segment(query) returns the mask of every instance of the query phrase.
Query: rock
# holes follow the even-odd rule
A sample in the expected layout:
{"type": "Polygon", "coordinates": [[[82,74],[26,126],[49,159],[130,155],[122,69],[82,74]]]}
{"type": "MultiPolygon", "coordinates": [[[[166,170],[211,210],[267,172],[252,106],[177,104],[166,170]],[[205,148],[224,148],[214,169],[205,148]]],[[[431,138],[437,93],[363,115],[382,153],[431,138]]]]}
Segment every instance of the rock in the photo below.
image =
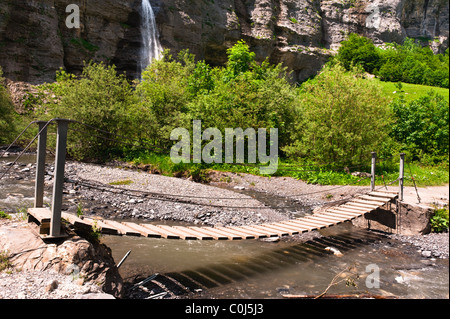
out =
{"type": "Polygon", "coordinates": [[[421,255],[426,258],[431,258],[432,256],[432,252],[427,250],[423,250],[425,251],[422,251],[421,255]]]}
{"type": "Polygon", "coordinates": [[[115,297],[109,294],[101,293],[91,293],[83,295],[82,295],[78,298],[84,300],[86,299],[95,300],[109,300],[116,299],[115,297]]]}
{"type": "Polygon", "coordinates": [[[11,262],[17,269],[21,269],[25,272],[29,270],[36,271],[52,271],[66,275],[67,273],[79,276],[79,278],[84,278],[84,282],[90,282],[94,283],[100,287],[106,292],[118,297],[122,295],[123,281],[117,270],[113,257],[109,248],[103,245],[90,242],[78,236],[73,236],[57,244],[45,244],[40,237],[33,232],[25,221],[17,221],[15,225],[0,226],[0,233],[2,234],[0,242],[0,251],[7,251],[16,257],[11,258],[11,262]]]}
{"type": "Polygon", "coordinates": [[[336,256],[338,257],[342,257],[343,255],[339,250],[333,247],[329,247],[325,248],[325,250],[332,253],[336,256]]]}
{"type": "MultiPolygon", "coordinates": [[[[249,0],[196,1],[184,0],[151,0],[156,17],[162,46],[171,50],[175,57],[180,50],[188,49],[200,59],[214,65],[223,65],[227,59],[226,50],[240,39],[246,39],[260,62],[268,58],[274,64],[282,63],[293,72],[294,81],[302,81],[316,74],[349,32],[355,32],[368,36],[378,45],[388,42],[402,42],[406,37],[434,39],[431,46],[435,52],[443,52],[448,48],[449,18],[449,7],[446,1],[427,1],[381,0],[374,2],[367,0],[357,1],[345,1],[249,0]]],[[[82,16],[80,29],[70,29],[65,26],[67,1],[60,0],[1,1],[0,10],[5,18],[0,21],[0,38],[2,46],[0,53],[1,66],[8,81],[8,87],[16,105],[23,103],[21,98],[30,90],[29,83],[38,84],[55,81],[55,73],[61,66],[70,72],[79,73],[83,67],[83,61],[109,61],[117,66],[119,72],[125,71],[130,78],[137,78],[141,40],[139,11],[141,7],[140,1],[130,0],[103,0],[80,4],[82,16]]]]}
{"type": "Polygon", "coordinates": [[[48,284],[45,290],[47,293],[51,293],[52,292],[58,288],[58,282],[57,280],[53,280],[49,285],[48,284]]]}

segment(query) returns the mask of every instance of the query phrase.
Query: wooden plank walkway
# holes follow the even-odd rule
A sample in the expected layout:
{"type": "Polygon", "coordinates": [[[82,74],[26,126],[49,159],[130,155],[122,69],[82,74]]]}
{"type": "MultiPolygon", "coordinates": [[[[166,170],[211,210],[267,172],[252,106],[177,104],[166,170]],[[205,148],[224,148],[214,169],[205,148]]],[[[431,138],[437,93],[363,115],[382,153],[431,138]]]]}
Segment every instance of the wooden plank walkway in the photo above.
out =
{"type": "MultiPolygon", "coordinates": [[[[186,240],[247,240],[263,238],[290,236],[334,226],[361,217],[378,209],[398,198],[398,193],[376,191],[368,194],[359,196],[341,206],[329,207],[322,212],[297,219],[267,224],[246,226],[218,227],[172,226],[129,223],[79,217],[62,212],[62,218],[77,228],[89,230],[95,229],[104,234],[119,236],[130,236],[186,240]]],[[[51,217],[51,211],[47,209],[32,209],[27,210],[32,220],[39,222],[46,231],[51,217]]]]}

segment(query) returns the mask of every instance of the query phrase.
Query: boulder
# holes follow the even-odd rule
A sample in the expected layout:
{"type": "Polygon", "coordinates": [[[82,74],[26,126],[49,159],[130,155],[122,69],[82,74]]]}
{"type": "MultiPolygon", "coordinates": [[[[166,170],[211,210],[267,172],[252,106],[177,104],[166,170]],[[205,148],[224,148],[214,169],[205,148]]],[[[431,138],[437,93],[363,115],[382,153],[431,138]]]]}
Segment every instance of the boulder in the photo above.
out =
{"type": "Polygon", "coordinates": [[[0,224],[0,251],[7,251],[14,267],[23,271],[55,271],[62,274],[71,275],[75,278],[83,278],[85,282],[92,282],[101,287],[104,292],[112,295],[118,298],[121,297],[123,286],[123,280],[120,275],[113,259],[110,249],[104,245],[97,243],[93,243],[76,235],[71,236],[67,239],[57,243],[45,243],[37,233],[25,222],[14,222],[3,225],[0,224]]]}

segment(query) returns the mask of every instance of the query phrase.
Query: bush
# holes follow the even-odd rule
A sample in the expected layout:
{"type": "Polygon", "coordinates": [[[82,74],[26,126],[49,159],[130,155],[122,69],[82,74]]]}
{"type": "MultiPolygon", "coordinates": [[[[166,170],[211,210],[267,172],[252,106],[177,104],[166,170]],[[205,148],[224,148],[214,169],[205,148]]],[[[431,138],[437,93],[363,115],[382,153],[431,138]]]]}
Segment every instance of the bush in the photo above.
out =
{"type": "Polygon", "coordinates": [[[420,43],[416,43],[414,39],[407,38],[402,45],[394,43],[387,43],[383,49],[377,48],[370,39],[356,34],[350,34],[347,40],[343,41],[335,60],[341,63],[348,70],[357,65],[361,66],[365,71],[376,75],[384,81],[397,82],[401,81],[408,83],[449,88],[449,55],[448,50],[443,54],[434,54],[432,50],[428,47],[422,47],[420,43]]]}
{"type": "Polygon", "coordinates": [[[347,165],[366,164],[371,151],[377,151],[388,138],[390,121],[390,112],[379,84],[374,80],[368,80],[362,81],[362,72],[355,70],[348,72],[340,64],[332,66],[328,64],[316,78],[305,83],[302,87],[302,92],[300,97],[301,105],[298,111],[298,123],[296,129],[296,142],[285,150],[292,156],[304,157],[319,163],[342,166],[347,165]]]}
{"type": "Polygon", "coordinates": [[[2,77],[3,73],[0,66],[0,144],[5,143],[11,143],[14,138],[16,132],[15,125],[15,121],[16,113],[12,102],[9,94],[4,84],[4,78],[2,77]]]}
{"type": "Polygon", "coordinates": [[[431,219],[431,223],[432,231],[436,233],[438,233],[444,231],[449,228],[449,210],[444,208],[443,209],[439,209],[435,210],[434,215],[431,219]]]}
{"type": "Polygon", "coordinates": [[[139,105],[148,118],[149,124],[146,129],[146,138],[163,149],[167,149],[171,146],[170,135],[171,131],[178,127],[186,127],[188,123],[186,115],[187,110],[187,105],[192,99],[198,91],[202,89],[205,85],[201,83],[202,77],[201,72],[198,73],[200,77],[193,79],[193,72],[195,67],[194,56],[187,51],[183,51],[178,55],[178,59],[174,59],[168,50],[165,50],[162,60],[155,60],[143,73],[142,80],[137,86],[137,94],[139,98],[139,105]]]}
{"type": "Polygon", "coordinates": [[[381,58],[380,54],[375,46],[371,40],[365,37],[353,33],[349,35],[347,40],[343,41],[341,46],[338,52],[337,60],[349,71],[353,66],[361,66],[367,72],[372,73],[380,68],[381,64],[381,58]]]}
{"type": "MultiPolygon", "coordinates": [[[[79,121],[102,130],[128,136],[136,139],[140,138],[145,120],[145,115],[137,107],[135,96],[131,86],[127,81],[124,75],[118,75],[114,66],[107,66],[100,64],[88,63],[85,67],[82,74],[78,77],[61,70],[57,74],[57,81],[52,84],[48,84],[40,88],[49,96],[55,96],[53,100],[48,102],[41,110],[48,118],[65,118],[79,121]]],[[[71,124],[71,130],[68,137],[68,152],[75,158],[81,160],[104,160],[121,153],[126,144],[115,140],[120,138],[110,135],[75,124],[71,124]]],[[[123,142],[131,143],[130,139],[123,142]]]]}
{"type": "Polygon", "coordinates": [[[428,95],[412,101],[408,103],[403,99],[394,100],[391,105],[394,116],[394,121],[391,135],[401,146],[403,151],[408,151],[414,160],[423,160],[426,158],[432,164],[439,162],[448,157],[449,151],[449,113],[448,104],[443,96],[430,91],[428,95]]]}
{"type": "Polygon", "coordinates": [[[279,146],[289,145],[294,123],[294,104],[297,97],[295,87],[288,82],[285,69],[281,65],[277,66],[264,62],[260,65],[254,59],[255,55],[250,52],[248,45],[241,41],[228,51],[228,63],[226,68],[216,68],[212,74],[213,82],[212,89],[204,94],[200,94],[188,106],[191,119],[201,119],[205,128],[210,127],[218,128],[224,134],[226,128],[254,128],[257,132],[259,128],[279,128],[279,146]]]}

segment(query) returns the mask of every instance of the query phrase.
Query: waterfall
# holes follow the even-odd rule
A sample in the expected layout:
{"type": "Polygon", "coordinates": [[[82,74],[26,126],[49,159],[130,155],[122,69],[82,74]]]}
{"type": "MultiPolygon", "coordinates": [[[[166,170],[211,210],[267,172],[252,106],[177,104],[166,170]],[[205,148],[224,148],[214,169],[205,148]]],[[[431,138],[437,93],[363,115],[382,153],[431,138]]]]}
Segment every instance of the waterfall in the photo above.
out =
{"type": "Polygon", "coordinates": [[[153,9],[151,5],[150,0],[142,0],[142,7],[141,12],[142,18],[141,27],[142,39],[143,45],[141,50],[139,67],[140,75],[144,71],[149,64],[151,64],[152,60],[160,58],[163,50],[159,41],[159,33],[157,29],[156,21],[153,9]]]}

